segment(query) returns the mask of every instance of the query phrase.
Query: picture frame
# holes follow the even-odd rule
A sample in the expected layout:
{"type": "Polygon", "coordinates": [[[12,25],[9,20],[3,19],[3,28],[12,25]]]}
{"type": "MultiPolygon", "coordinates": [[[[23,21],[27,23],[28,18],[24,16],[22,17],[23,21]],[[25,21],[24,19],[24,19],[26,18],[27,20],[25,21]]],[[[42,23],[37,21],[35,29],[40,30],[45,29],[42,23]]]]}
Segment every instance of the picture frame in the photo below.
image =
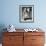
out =
{"type": "Polygon", "coordinates": [[[29,23],[34,22],[34,5],[19,5],[19,21],[23,23],[28,23],[31,22],[29,23]]]}

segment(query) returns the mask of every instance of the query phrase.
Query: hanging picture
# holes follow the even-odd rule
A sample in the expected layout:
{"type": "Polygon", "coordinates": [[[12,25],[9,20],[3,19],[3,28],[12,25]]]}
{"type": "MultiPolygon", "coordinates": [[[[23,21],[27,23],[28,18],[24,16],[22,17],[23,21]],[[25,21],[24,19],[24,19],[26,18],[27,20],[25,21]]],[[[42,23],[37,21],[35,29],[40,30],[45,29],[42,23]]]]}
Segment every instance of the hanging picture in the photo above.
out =
{"type": "Polygon", "coordinates": [[[22,22],[26,23],[33,22],[34,22],[34,5],[20,5],[19,8],[19,21],[22,22]]]}

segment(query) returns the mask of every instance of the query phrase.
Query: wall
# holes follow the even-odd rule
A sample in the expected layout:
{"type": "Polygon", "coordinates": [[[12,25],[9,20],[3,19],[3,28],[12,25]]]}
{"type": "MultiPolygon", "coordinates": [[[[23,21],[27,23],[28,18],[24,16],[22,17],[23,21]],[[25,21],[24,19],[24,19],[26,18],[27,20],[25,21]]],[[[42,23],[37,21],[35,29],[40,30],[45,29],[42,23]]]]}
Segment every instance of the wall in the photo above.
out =
{"type": "Polygon", "coordinates": [[[41,0],[43,1],[39,0],[28,0],[30,1],[26,0],[25,1],[23,0],[18,1],[20,0],[1,0],[1,9],[0,22],[0,26],[2,24],[6,26],[10,24],[12,24],[17,28],[27,28],[31,27],[29,28],[34,27],[42,27],[46,28],[46,21],[45,23],[46,17],[46,12],[45,14],[46,10],[46,5],[45,7],[46,1],[41,0]],[[20,23],[19,20],[19,5],[32,5],[33,3],[34,7],[34,23],[20,23]]]}
{"type": "Polygon", "coordinates": [[[28,0],[30,1],[26,0],[25,1],[23,0],[18,1],[20,0],[2,0],[1,3],[1,9],[0,22],[0,26],[2,24],[6,26],[10,24],[12,24],[17,28],[23,28],[36,27],[40,27],[38,26],[46,28],[46,21],[45,23],[46,17],[46,12],[45,14],[46,10],[46,5],[45,7],[46,1],[41,0],[43,1],[39,0],[28,0]],[[34,7],[34,23],[20,23],[19,20],[19,5],[32,5],[33,3],[34,7]]]}
{"type": "Polygon", "coordinates": [[[30,28],[28,27],[33,28],[38,28],[36,27],[42,28],[46,33],[46,7],[45,3],[46,5],[46,0],[0,0],[0,32],[3,26],[3,28],[10,24],[12,24],[17,28],[30,28]],[[33,3],[34,7],[34,23],[20,23],[19,20],[19,5],[32,5],[33,3]]]}

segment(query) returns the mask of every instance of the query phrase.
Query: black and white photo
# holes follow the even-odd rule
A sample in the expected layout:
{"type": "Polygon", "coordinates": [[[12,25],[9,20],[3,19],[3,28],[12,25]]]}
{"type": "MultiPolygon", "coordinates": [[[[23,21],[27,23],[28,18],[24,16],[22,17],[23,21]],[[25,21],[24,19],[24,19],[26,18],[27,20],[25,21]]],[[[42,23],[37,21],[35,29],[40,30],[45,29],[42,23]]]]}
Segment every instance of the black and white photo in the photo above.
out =
{"type": "Polygon", "coordinates": [[[33,22],[34,20],[34,12],[33,14],[34,10],[34,6],[32,5],[20,5],[19,9],[19,13],[20,17],[19,15],[20,21],[21,22],[33,22]]]}

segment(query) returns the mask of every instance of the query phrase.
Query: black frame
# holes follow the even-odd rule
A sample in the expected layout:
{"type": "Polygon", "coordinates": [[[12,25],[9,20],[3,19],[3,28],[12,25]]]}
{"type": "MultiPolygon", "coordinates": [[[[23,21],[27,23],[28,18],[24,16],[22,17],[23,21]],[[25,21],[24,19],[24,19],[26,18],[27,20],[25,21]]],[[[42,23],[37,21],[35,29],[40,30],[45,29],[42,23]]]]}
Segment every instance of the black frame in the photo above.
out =
{"type": "Polygon", "coordinates": [[[19,21],[23,23],[35,22],[34,21],[34,5],[19,5],[19,21]]]}

